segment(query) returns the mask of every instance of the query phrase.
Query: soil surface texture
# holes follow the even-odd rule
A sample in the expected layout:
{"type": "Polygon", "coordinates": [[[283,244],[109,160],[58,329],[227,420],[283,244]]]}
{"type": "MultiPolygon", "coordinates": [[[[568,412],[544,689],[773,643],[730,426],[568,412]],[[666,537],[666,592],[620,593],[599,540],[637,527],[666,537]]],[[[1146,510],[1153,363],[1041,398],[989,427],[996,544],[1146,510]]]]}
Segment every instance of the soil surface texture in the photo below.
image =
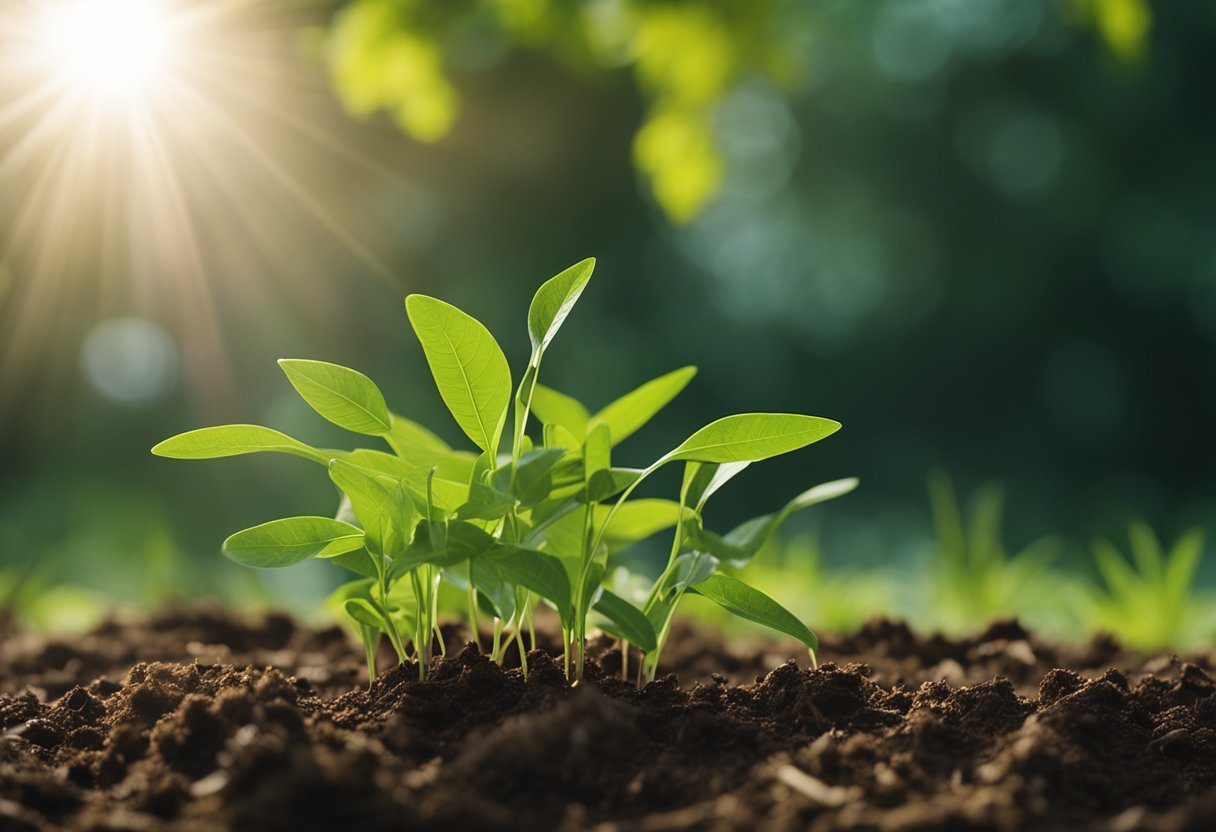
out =
{"type": "Polygon", "coordinates": [[[452,629],[426,683],[417,681],[417,668],[382,657],[382,674],[368,689],[361,651],[340,631],[308,629],[279,614],[248,619],[214,608],[171,611],[142,621],[109,621],[86,635],[52,640],[0,622],[0,830],[518,830],[1065,830],[1216,830],[1216,688],[1211,657],[1141,656],[1102,638],[1069,650],[1041,642],[1012,622],[997,623],[972,639],[919,638],[901,624],[876,620],[852,636],[825,640],[817,670],[792,643],[731,640],[687,626],[674,634],[664,664],[673,672],[641,689],[619,678],[621,655],[606,637],[596,641],[587,680],[568,686],[558,659],[542,649],[531,652],[526,680],[517,667],[499,668],[452,629]]]}

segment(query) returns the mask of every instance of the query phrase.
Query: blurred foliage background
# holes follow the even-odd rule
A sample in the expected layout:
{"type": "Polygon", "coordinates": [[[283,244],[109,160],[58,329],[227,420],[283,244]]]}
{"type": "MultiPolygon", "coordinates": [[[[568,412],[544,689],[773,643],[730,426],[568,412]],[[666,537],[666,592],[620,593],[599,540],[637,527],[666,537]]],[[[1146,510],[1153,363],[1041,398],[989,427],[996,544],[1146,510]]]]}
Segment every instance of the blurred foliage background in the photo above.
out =
{"type": "MultiPolygon", "coordinates": [[[[826,443],[743,476],[719,509],[721,527],[776,506],[811,482],[857,474],[859,492],[807,515],[793,539],[761,558],[812,621],[847,628],[875,609],[959,629],[992,612],[1019,612],[1055,633],[1077,633],[1085,602],[1111,609],[1090,540],[1126,549],[1129,524],[1142,519],[1170,545],[1190,528],[1206,528],[1216,506],[1208,441],[1216,350],[1216,111],[1210,105],[1216,5],[1135,0],[360,0],[302,3],[260,0],[223,6],[205,24],[215,40],[184,70],[193,108],[155,125],[157,172],[148,174],[149,144],[103,123],[82,162],[54,143],[34,107],[0,110],[0,594],[45,624],[61,610],[217,595],[239,606],[285,604],[309,611],[335,578],[320,564],[261,575],[222,560],[218,544],[228,532],[287,513],[331,513],[334,489],[304,461],[254,457],[185,466],[149,456],[152,443],[186,428],[227,421],[266,423],[321,446],[353,445],[296,399],[273,359],[315,357],[363,369],[385,390],[391,406],[457,440],[405,320],[400,297],[413,290],[442,296],[484,320],[519,367],[526,354],[525,308],[537,283],[586,255],[600,260],[592,287],[546,361],[546,381],[597,406],[650,377],[689,362],[702,368],[691,388],[628,448],[642,462],[710,419],[740,409],[801,411],[840,419],[846,428],[826,443]],[[989,601],[974,609],[949,603],[976,591],[989,601]]],[[[0,61],[0,92],[14,102],[27,79],[0,61]]],[[[1216,579],[1216,568],[1196,557],[1199,594],[1216,579]]],[[[1188,640],[1212,634],[1196,611],[1188,640]]]]}

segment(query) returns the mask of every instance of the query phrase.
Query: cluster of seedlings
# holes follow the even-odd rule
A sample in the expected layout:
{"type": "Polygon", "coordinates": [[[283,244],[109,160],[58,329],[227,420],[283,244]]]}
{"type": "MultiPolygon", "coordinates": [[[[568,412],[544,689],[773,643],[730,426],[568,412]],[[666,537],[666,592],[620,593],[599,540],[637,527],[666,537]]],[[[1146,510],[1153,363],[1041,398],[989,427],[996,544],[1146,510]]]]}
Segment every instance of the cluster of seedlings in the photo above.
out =
{"type": "Polygon", "coordinates": [[[466,597],[470,629],[477,634],[481,615],[493,620],[492,658],[500,662],[511,639],[517,643],[526,674],[525,630],[535,646],[534,607],[549,604],[561,619],[566,674],[581,678],[589,626],[608,633],[644,654],[637,678],[653,679],[678,605],[687,592],[702,596],[734,614],[798,639],[815,656],[817,637],[804,623],[767,595],[721,569],[746,564],[791,514],[853,490],[856,479],[821,484],[796,496],[778,510],[719,534],[705,527],[705,509],[711,497],[749,464],[806,447],[838,431],[839,422],[809,415],[749,412],[714,420],[644,468],[621,467],[614,460],[615,448],[654,417],[689,383],[697,369],[684,367],[649,381],[596,412],[538,381],[543,356],[593,275],[593,259],[572,266],[544,283],[535,294],[527,318],[532,353],[517,386],[499,344],[480,322],[445,302],[421,294],[406,297],[405,308],[445,405],[477,451],[453,449],[423,426],[390,411],[377,385],[356,370],[310,359],[279,361],[290,383],[317,413],[346,430],[383,439],[388,449],[317,449],[270,428],[245,424],[211,427],[180,434],[157,445],[152,453],[171,458],[202,459],[268,451],[296,455],[323,465],[343,496],[336,517],[306,516],[275,520],[235,533],[223,543],[226,556],[250,567],[283,567],[322,557],[358,576],[338,590],[343,608],[362,636],[372,676],[377,645],[386,637],[401,660],[415,659],[424,678],[435,645],[445,651],[437,620],[439,585],[449,581],[466,597]],[[629,547],[665,530],[673,530],[669,556],[657,579],[629,572],[620,555],[629,547]],[[636,489],[661,467],[683,464],[679,499],[633,498],[636,489]]]}

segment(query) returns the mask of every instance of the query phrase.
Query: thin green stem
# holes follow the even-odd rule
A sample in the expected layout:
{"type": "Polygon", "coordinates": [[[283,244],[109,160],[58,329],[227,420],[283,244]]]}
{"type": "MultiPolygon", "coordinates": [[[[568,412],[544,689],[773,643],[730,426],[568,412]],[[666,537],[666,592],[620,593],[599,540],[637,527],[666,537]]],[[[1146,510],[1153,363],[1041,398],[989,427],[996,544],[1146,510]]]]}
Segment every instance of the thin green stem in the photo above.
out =
{"type": "Polygon", "coordinates": [[[493,636],[491,658],[495,663],[501,665],[503,660],[502,651],[501,638],[503,631],[503,624],[502,620],[496,617],[494,621],[493,636]]]}
{"type": "Polygon", "coordinates": [[[536,650],[536,634],[534,624],[534,608],[535,602],[530,591],[526,595],[526,614],[530,645],[530,650],[536,650]]]}
{"type": "Polygon", "coordinates": [[[477,647],[479,654],[482,650],[479,628],[479,620],[478,607],[476,597],[476,590],[472,582],[470,569],[470,579],[468,583],[468,590],[469,618],[472,640],[477,647]]]}

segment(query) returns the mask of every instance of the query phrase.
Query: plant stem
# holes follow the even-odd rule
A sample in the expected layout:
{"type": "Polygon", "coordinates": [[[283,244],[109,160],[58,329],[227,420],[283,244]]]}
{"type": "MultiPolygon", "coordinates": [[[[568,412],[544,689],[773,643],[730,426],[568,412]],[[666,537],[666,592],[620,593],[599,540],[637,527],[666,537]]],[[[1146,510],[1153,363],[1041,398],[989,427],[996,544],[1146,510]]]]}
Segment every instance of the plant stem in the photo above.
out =
{"type": "MultiPolygon", "coordinates": [[[[528,675],[528,663],[522,633],[522,626],[517,626],[514,631],[514,636],[519,654],[521,670],[525,680],[528,675]]],[[[522,614],[520,623],[522,625],[522,614]]]]}
{"type": "Polygon", "coordinates": [[[531,650],[536,650],[536,636],[534,624],[534,601],[530,590],[527,594],[526,606],[527,624],[529,635],[531,650]]]}
{"type": "Polygon", "coordinates": [[[477,647],[479,654],[482,650],[479,628],[479,623],[478,608],[476,598],[476,591],[471,579],[471,568],[470,571],[470,579],[468,584],[469,617],[472,640],[477,647]]]}
{"type": "Polygon", "coordinates": [[[428,604],[428,592],[424,590],[418,570],[414,569],[410,574],[414,589],[417,606],[415,636],[415,650],[419,664],[419,680],[426,680],[431,652],[431,645],[430,612],[427,608],[428,604]]]}
{"type": "Polygon", "coordinates": [[[501,619],[495,617],[494,624],[491,658],[495,663],[501,665],[503,661],[501,646],[501,638],[503,630],[503,623],[501,619]]]}

